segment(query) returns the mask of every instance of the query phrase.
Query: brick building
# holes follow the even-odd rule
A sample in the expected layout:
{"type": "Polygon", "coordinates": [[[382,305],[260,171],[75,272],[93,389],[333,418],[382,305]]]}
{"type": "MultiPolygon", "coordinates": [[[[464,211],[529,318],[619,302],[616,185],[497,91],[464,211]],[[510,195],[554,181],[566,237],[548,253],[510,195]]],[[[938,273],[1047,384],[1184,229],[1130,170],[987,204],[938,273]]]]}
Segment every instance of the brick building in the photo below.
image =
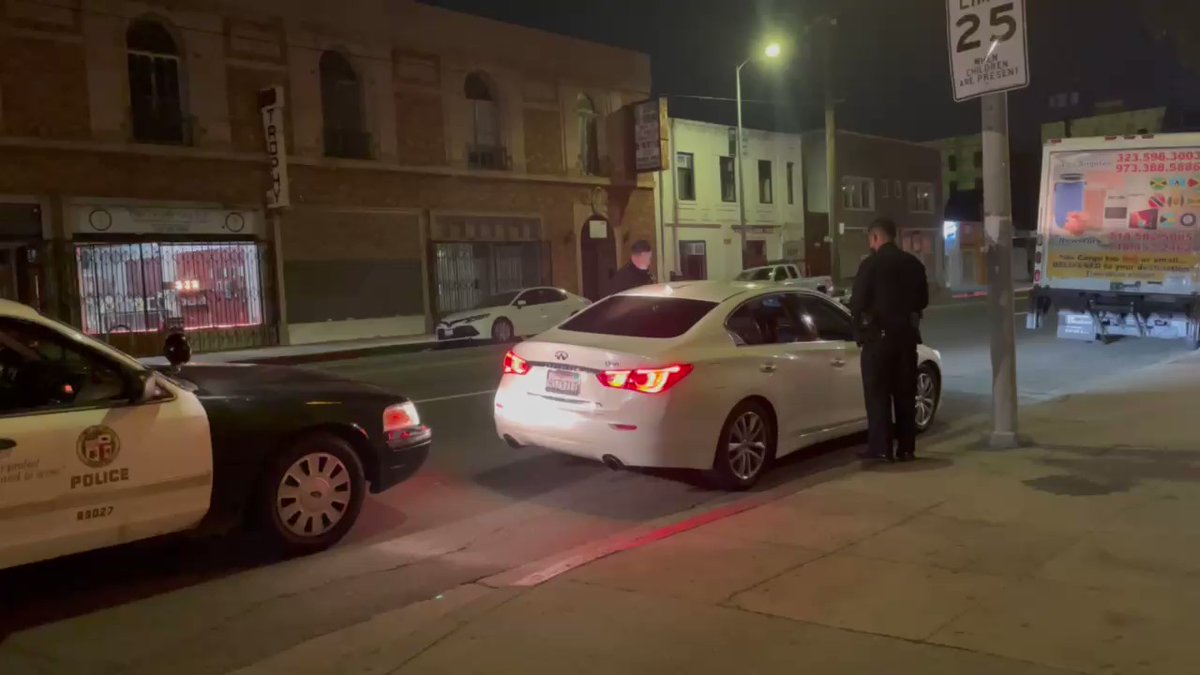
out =
{"type": "Polygon", "coordinates": [[[584,281],[582,269],[610,269],[635,238],[654,239],[654,186],[626,171],[627,106],[650,91],[649,61],[642,55],[424,6],[409,0],[5,0],[0,9],[0,295],[28,302],[136,353],[156,352],[163,328],[182,325],[200,350],[421,333],[438,313],[463,308],[487,295],[523,284],[547,282],[594,295],[595,280],[584,281]],[[290,206],[267,209],[266,192],[271,185],[260,92],[279,86],[290,206]],[[608,223],[602,231],[588,224],[599,217],[608,223]]]}

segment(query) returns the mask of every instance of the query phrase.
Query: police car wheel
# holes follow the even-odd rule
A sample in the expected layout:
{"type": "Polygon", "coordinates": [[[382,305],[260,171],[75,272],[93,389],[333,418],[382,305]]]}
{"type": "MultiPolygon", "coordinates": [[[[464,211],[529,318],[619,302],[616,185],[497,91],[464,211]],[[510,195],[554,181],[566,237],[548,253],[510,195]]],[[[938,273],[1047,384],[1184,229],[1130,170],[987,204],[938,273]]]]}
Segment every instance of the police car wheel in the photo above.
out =
{"type": "Polygon", "coordinates": [[[305,436],[271,461],[262,481],[260,506],[262,518],[268,532],[279,546],[290,554],[303,554],[323,550],[337,543],[352,527],[360,512],[365,495],[365,479],[361,460],[346,441],[333,435],[321,433],[305,436]]]}

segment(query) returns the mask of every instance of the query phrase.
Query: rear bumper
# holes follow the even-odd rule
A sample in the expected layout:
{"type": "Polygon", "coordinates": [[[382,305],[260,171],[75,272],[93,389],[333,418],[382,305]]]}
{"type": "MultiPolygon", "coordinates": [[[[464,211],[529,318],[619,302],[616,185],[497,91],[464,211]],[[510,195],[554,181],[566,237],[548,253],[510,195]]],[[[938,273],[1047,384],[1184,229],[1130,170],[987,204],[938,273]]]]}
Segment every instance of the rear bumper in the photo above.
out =
{"type": "Polygon", "coordinates": [[[1041,327],[1046,316],[1053,313],[1058,315],[1057,336],[1064,339],[1091,340],[1107,337],[1146,337],[1168,339],[1197,339],[1196,319],[1200,314],[1200,296],[1193,294],[1158,294],[1133,291],[1100,291],[1034,287],[1030,292],[1030,312],[1026,320],[1027,329],[1037,329],[1041,327]]]}
{"type": "Polygon", "coordinates": [[[1103,291],[1077,290],[1034,286],[1030,292],[1031,313],[1045,314],[1053,310],[1063,310],[1077,312],[1102,311],[1114,312],[1165,313],[1184,313],[1192,315],[1200,302],[1200,296],[1193,294],[1160,294],[1130,291],[1103,291]]]}
{"type": "Polygon", "coordinates": [[[676,441],[676,434],[671,433],[662,419],[648,419],[644,408],[636,419],[621,419],[566,406],[520,391],[506,392],[502,389],[495,398],[494,420],[498,436],[504,440],[598,461],[610,455],[628,467],[706,469],[712,466],[714,449],[712,444],[691,444],[676,441]]]}

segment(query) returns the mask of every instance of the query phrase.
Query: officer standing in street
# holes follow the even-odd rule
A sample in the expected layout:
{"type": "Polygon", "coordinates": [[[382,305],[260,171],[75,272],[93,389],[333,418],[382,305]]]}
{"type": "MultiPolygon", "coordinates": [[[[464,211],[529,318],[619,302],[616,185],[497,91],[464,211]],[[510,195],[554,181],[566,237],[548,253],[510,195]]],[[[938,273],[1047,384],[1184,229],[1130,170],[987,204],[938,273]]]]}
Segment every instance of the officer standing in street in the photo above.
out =
{"type": "Polygon", "coordinates": [[[891,219],[879,218],[868,227],[868,241],[872,252],[859,266],[850,304],[862,351],[861,366],[868,421],[868,451],[862,457],[887,461],[914,459],[916,430],[917,346],[921,340],[919,325],[921,314],[928,306],[928,286],[924,264],[917,258],[896,246],[897,226],[891,219]]]}
{"type": "Polygon", "coordinates": [[[644,240],[637,240],[632,244],[630,260],[611,277],[606,295],[610,295],[653,283],[653,279],[649,271],[652,260],[652,249],[650,243],[644,240]]]}

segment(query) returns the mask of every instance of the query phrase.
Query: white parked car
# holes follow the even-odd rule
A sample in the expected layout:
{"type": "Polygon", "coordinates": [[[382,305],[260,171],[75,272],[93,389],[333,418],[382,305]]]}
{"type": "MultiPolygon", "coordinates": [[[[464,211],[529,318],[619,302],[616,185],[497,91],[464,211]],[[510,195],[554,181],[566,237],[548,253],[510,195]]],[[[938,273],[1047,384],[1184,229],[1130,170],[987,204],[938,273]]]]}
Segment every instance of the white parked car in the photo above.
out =
{"type": "Polygon", "coordinates": [[[557,288],[549,287],[533,287],[499,294],[486,299],[476,308],[450,314],[442,318],[436,326],[436,339],[442,341],[493,340],[499,342],[507,342],[517,337],[536,335],[560,323],[589,304],[589,300],[557,288]]]}
{"type": "MultiPolygon", "coordinates": [[[[505,356],[504,374],[495,397],[494,418],[499,436],[513,447],[531,445],[602,461],[611,467],[673,467],[713,471],[729,489],[744,489],[754,484],[774,459],[809,445],[865,430],[866,417],[857,347],[848,311],[824,294],[770,283],[686,282],[644,287],[606,298],[552,330],[515,347],[505,356]]],[[[940,354],[925,346],[919,346],[918,427],[924,432],[934,421],[941,395],[940,354]]]]}

